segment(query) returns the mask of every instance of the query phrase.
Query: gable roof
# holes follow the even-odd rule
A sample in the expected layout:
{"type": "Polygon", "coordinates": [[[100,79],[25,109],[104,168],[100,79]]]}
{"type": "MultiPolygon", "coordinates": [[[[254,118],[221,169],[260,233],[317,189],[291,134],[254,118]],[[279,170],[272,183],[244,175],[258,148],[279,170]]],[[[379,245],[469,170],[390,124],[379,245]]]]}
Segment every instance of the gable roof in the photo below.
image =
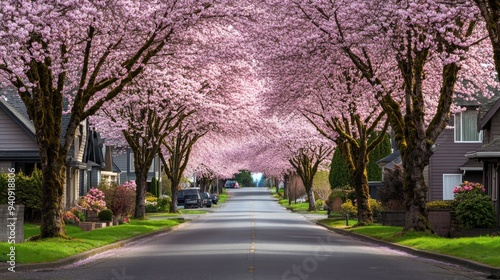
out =
{"type": "Polygon", "coordinates": [[[23,114],[18,110],[11,104],[9,102],[2,98],[0,98],[0,108],[4,109],[4,110],[15,122],[19,124],[20,127],[24,129],[31,138],[36,141],[35,133],[35,129],[33,123],[28,119],[26,115],[23,114]]]}
{"type": "Polygon", "coordinates": [[[377,161],[376,164],[381,167],[385,167],[389,168],[393,166],[395,165],[393,164],[398,164],[402,162],[401,159],[400,152],[399,150],[395,150],[394,152],[383,158],[377,161]]]}
{"type": "Polygon", "coordinates": [[[480,109],[479,118],[480,119],[479,124],[479,129],[483,129],[489,122],[491,119],[500,108],[500,98],[499,96],[495,96],[492,100],[481,105],[480,109]]]}

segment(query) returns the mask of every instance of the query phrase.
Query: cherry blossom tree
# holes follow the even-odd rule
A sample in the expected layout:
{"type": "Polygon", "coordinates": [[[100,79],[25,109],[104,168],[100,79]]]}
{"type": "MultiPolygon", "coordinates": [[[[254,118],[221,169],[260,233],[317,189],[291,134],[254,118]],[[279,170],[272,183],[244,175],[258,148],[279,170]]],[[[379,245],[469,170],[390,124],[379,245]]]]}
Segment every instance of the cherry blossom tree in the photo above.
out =
{"type": "Polygon", "coordinates": [[[373,223],[373,215],[369,203],[369,191],[367,167],[369,162],[369,155],[384,138],[388,123],[385,118],[385,112],[378,106],[370,108],[369,104],[375,103],[373,99],[367,96],[368,88],[361,86],[363,82],[361,75],[355,71],[351,72],[344,68],[340,75],[333,80],[329,79],[328,82],[331,92],[322,94],[318,91],[316,95],[316,101],[320,106],[304,110],[306,116],[322,135],[334,142],[346,161],[349,172],[351,185],[355,189],[358,214],[358,225],[364,225],[373,223]],[[337,110],[343,107],[347,110],[337,110]],[[372,138],[374,134],[378,135],[372,138]]]}
{"type": "Polygon", "coordinates": [[[483,0],[473,0],[477,5],[484,20],[486,24],[485,25],[492,45],[493,51],[493,57],[497,74],[500,73],[500,5],[497,1],[483,0]]]}
{"type": "Polygon", "coordinates": [[[16,1],[5,0],[0,7],[0,77],[2,86],[14,86],[25,105],[29,116],[35,127],[44,179],[43,186],[43,213],[41,231],[41,238],[64,235],[64,225],[62,221],[62,200],[65,178],[66,159],[77,128],[81,121],[95,113],[102,105],[116,96],[150,64],[152,59],[168,48],[171,38],[186,28],[195,24],[203,18],[217,16],[219,12],[218,5],[211,1],[118,1],[108,2],[90,0],[65,2],[57,1],[16,1]],[[62,124],[63,113],[70,113],[69,122],[65,128],[62,124]],[[66,100],[69,106],[63,105],[66,100]]]}
{"type": "Polygon", "coordinates": [[[199,139],[209,132],[210,128],[210,123],[202,125],[202,128],[192,124],[191,125],[189,116],[183,120],[175,130],[161,141],[163,151],[160,154],[160,158],[163,164],[164,169],[167,176],[171,182],[171,192],[172,202],[169,211],[171,213],[177,213],[177,191],[190,157],[193,146],[199,139]]]}
{"type": "Polygon", "coordinates": [[[300,111],[322,135],[332,141],[331,146],[337,146],[348,161],[352,187],[356,190],[359,225],[373,223],[373,217],[369,204],[369,191],[367,169],[369,154],[383,138],[387,125],[385,113],[377,104],[372,86],[364,79],[360,71],[337,49],[324,45],[321,40],[322,31],[305,24],[300,19],[306,19],[299,10],[289,6],[285,14],[280,12],[278,16],[270,19],[264,18],[266,24],[275,27],[275,31],[258,33],[260,53],[258,57],[262,62],[266,74],[272,78],[270,90],[266,94],[266,104],[274,111],[300,111]],[[376,138],[370,137],[376,132],[380,132],[376,138]],[[293,20],[292,16],[298,17],[298,21],[293,20]]]}
{"type": "Polygon", "coordinates": [[[330,156],[333,151],[333,147],[327,139],[320,135],[314,127],[301,115],[291,113],[285,117],[280,117],[274,125],[278,134],[274,137],[275,144],[284,147],[282,157],[286,158],[291,166],[287,170],[292,169],[302,180],[307,195],[309,200],[309,206],[308,210],[312,211],[316,210],[313,188],[313,180],[316,173],[319,169],[327,169],[329,162],[330,156]]]}
{"type": "Polygon", "coordinates": [[[427,0],[411,1],[336,1],[267,1],[273,12],[273,16],[280,16],[282,24],[274,22],[274,30],[285,29],[287,24],[299,28],[295,31],[285,33],[291,42],[307,42],[309,47],[302,50],[305,54],[318,50],[325,54],[325,60],[331,59],[331,54],[339,54],[349,58],[350,64],[356,67],[373,89],[375,100],[384,111],[395,134],[405,170],[405,185],[407,221],[404,231],[430,231],[425,205],[427,194],[427,187],[424,182],[423,171],[432,153],[432,146],[449,121],[453,98],[458,91],[461,97],[469,98],[478,90],[488,97],[490,92],[488,85],[496,87],[487,55],[490,50],[481,28],[475,28],[483,23],[477,21],[478,10],[471,1],[462,1],[460,6],[452,2],[427,0]],[[309,28],[317,30],[314,34],[300,32],[309,28]]]}
{"type": "Polygon", "coordinates": [[[177,105],[169,96],[169,89],[168,76],[163,71],[145,71],[136,82],[132,83],[125,89],[125,93],[117,97],[102,108],[98,115],[92,118],[92,124],[103,131],[103,135],[109,143],[119,143],[123,136],[127,146],[132,150],[134,158],[134,168],[136,176],[136,195],[134,217],[142,219],[145,215],[145,199],[147,187],[147,176],[154,159],[160,152],[162,142],[172,131],[176,129],[191,112],[186,112],[185,105],[177,105]]]}

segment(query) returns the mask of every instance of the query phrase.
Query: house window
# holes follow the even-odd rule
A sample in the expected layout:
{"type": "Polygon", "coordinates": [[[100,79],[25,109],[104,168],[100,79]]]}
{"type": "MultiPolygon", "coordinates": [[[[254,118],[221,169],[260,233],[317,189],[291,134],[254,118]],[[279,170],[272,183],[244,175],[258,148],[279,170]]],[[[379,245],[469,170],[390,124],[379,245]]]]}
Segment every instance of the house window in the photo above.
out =
{"type": "Polygon", "coordinates": [[[152,163],[150,167],[149,172],[151,173],[155,171],[155,163],[156,159],[153,159],[152,163]]]}
{"type": "MultiPolygon", "coordinates": [[[[134,154],[132,153],[130,153],[129,158],[130,156],[129,161],[129,168],[130,172],[135,172],[134,159],[134,154]]],[[[153,160],[153,162],[151,166],[150,167],[149,172],[154,172],[155,160],[153,160]]]]}
{"type": "Polygon", "coordinates": [[[443,174],[443,200],[453,200],[454,196],[453,191],[455,187],[460,185],[462,182],[462,174],[443,174]]]}
{"type": "Polygon", "coordinates": [[[463,112],[455,114],[454,122],[455,134],[455,142],[482,142],[482,131],[478,132],[477,129],[477,115],[479,113],[475,110],[468,110],[463,112]]]}
{"type": "Polygon", "coordinates": [[[129,155],[129,168],[130,172],[135,172],[134,161],[134,155],[135,154],[131,153],[129,155]]]}

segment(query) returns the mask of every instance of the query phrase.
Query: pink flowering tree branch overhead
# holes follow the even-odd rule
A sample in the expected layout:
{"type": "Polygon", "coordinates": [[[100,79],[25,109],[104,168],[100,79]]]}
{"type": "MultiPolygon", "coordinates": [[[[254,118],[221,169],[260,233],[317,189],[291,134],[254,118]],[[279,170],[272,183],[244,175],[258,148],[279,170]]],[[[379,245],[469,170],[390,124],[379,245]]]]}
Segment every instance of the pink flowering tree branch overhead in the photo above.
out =
{"type": "Polygon", "coordinates": [[[377,103],[374,89],[363,77],[360,71],[337,49],[327,45],[321,40],[322,32],[304,23],[299,16],[298,21],[288,18],[294,12],[292,7],[285,13],[281,13],[276,17],[264,18],[265,25],[280,26],[271,32],[264,31],[257,36],[258,59],[262,62],[265,73],[271,77],[270,87],[265,98],[266,104],[274,112],[286,114],[291,111],[300,111],[321,134],[339,148],[348,164],[352,187],[356,190],[359,225],[373,223],[373,216],[368,203],[369,195],[368,179],[366,170],[370,153],[383,138],[388,125],[385,113],[377,103]],[[371,137],[377,133],[377,137],[371,137]]]}
{"type": "Polygon", "coordinates": [[[356,204],[358,212],[358,225],[364,225],[373,223],[373,215],[369,203],[369,189],[367,168],[370,154],[384,138],[388,127],[388,123],[385,117],[385,112],[378,106],[371,106],[376,103],[372,95],[367,94],[371,89],[365,82],[357,70],[342,68],[338,76],[332,75],[326,78],[326,91],[317,91],[312,98],[319,106],[303,108],[304,115],[316,128],[321,134],[335,143],[347,164],[351,182],[356,194],[356,204]]]}
{"type": "Polygon", "coordinates": [[[146,71],[137,82],[130,85],[125,89],[125,93],[117,98],[105,108],[101,108],[102,113],[92,119],[95,126],[104,131],[102,135],[110,140],[116,134],[122,136],[133,153],[134,157],[134,168],[136,176],[136,195],[134,217],[142,219],[145,215],[145,199],[147,187],[147,179],[150,167],[154,159],[160,152],[161,143],[172,131],[178,127],[181,123],[192,112],[186,112],[185,106],[175,106],[172,100],[168,98],[168,86],[161,87],[161,74],[157,71],[146,71]],[[154,84],[149,84],[149,78],[155,76],[154,84]]]}
{"type": "Polygon", "coordinates": [[[206,18],[219,15],[217,3],[210,1],[120,1],[108,2],[88,0],[67,2],[51,1],[16,1],[5,0],[0,7],[0,82],[3,87],[13,86],[26,106],[27,112],[35,127],[44,177],[43,188],[43,214],[41,228],[41,238],[65,235],[62,217],[62,201],[64,189],[66,158],[77,128],[82,120],[92,115],[106,102],[113,99],[151,63],[152,59],[168,49],[172,37],[206,18]],[[62,127],[62,113],[70,113],[68,127],[62,127]],[[66,99],[68,106],[62,106],[66,99]]]}
{"type": "Polygon", "coordinates": [[[171,192],[172,202],[169,211],[171,213],[177,213],[177,191],[186,169],[193,146],[198,140],[210,131],[212,124],[208,123],[189,123],[193,121],[188,116],[166,137],[161,142],[161,149],[160,158],[163,164],[163,167],[167,176],[171,182],[171,192]]]}
{"type": "Polygon", "coordinates": [[[304,24],[319,31],[312,36],[295,39],[317,42],[323,47],[325,55],[331,52],[342,54],[350,60],[350,64],[356,67],[373,89],[378,104],[384,111],[395,134],[398,147],[401,153],[405,173],[406,225],[403,232],[412,231],[431,231],[426,212],[427,187],[424,180],[423,172],[433,152],[431,148],[449,121],[454,96],[458,95],[463,98],[471,98],[480,90],[486,97],[491,95],[490,87],[497,88],[489,53],[492,49],[486,39],[483,23],[477,21],[479,12],[472,1],[462,1],[460,6],[451,1],[340,1],[292,1],[288,2],[268,1],[281,14],[286,14],[295,25],[304,24]]]}
{"type": "Polygon", "coordinates": [[[492,45],[493,51],[493,57],[497,74],[500,73],[500,5],[498,2],[489,0],[474,0],[478,7],[480,11],[482,17],[486,24],[485,25],[492,45]]]}
{"type": "Polygon", "coordinates": [[[318,170],[326,169],[329,164],[334,147],[331,142],[321,135],[309,121],[300,114],[296,114],[292,113],[285,117],[281,117],[275,124],[277,130],[277,134],[274,139],[279,142],[274,145],[280,145],[285,147],[286,151],[286,157],[291,167],[299,176],[303,182],[305,190],[309,200],[309,211],[316,210],[313,188],[313,180],[318,170]]]}

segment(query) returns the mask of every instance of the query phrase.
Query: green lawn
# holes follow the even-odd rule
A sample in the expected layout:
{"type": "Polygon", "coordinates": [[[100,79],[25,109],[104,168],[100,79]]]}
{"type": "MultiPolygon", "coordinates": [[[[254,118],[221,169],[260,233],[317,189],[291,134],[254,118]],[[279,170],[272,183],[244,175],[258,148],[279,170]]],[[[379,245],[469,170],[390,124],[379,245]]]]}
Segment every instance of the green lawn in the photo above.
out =
{"type": "Polygon", "coordinates": [[[308,211],[309,205],[307,202],[301,203],[297,203],[293,202],[289,205],[288,199],[280,199],[279,202],[281,205],[288,209],[290,209],[296,212],[314,214],[322,214],[326,215],[327,214],[327,210],[308,211]]]}
{"type": "Polygon", "coordinates": [[[227,201],[228,198],[228,194],[226,193],[222,193],[218,195],[219,198],[218,203],[217,205],[221,204],[227,201]]]}
{"type": "MultiPolygon", "coordinates": [[[[66,225],[66,234],[72,239],[52,238],[15,244],[16,262],[23,263],[49,262],[74,255],[78,253],[132,237],[151,232],[157,230],[174,226],[181,223],[177,220],[133,220],[128,224],[123,224],[118,226],[108,227],[87,232],[74,225],[66,225]]],[[[39,234],[39,225],[25,224],[25,238],[39,234]]],[[[7,261],[7,254],[11,245],[6,242],[0,242],[0,261],[7,261]]]]}
{"type": "MultiPolygon", "coordinates": [[[[500,236],[492,237],[487,236],[479,237],[447,238],[441,237],[436,235],[411,232],[404,235],[397,235],[402,229],[402,227],[396,227],[376,225],[361,227],[345,227],[345,221],[329,219],[326,219],[319,222],[329,226],[340,228],[359,234],[368,236],[389,242],[403,245],[422,250],[444,254],[472,260],[500,268],[500,236]]],[[[352,219],[349,225],[354,225],[357,221],[352,219]]]]}

